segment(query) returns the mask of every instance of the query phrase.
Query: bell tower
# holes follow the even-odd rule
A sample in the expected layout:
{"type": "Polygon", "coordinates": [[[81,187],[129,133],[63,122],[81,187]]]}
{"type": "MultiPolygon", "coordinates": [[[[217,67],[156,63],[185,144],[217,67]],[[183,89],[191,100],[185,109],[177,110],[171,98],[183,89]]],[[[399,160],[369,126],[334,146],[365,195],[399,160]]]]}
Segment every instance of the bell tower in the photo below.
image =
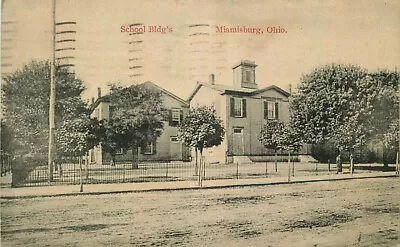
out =
{"type": "Polygon", "coordinates": [[[253,89],[257,89],[258,87],[256,83],[255,82],[255,69],[257,66],[254,61],[244,60],[241,61],[241,62],[232,67],[233,71],[233,85],[236,87],[253,89]]]}

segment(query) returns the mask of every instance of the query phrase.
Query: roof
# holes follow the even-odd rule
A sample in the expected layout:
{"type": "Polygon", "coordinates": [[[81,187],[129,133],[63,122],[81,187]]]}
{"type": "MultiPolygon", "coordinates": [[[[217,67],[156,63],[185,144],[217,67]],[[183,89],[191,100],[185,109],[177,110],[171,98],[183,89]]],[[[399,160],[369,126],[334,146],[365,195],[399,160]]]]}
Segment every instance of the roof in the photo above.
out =
{"type": "MultiPolygon", "coordinates": [[[[184,100],[161,87],[154,83],[149,81],[142,83],[141,85],[149,86],[156,89],[169,96],[175,99],[183,104],[187,107],[189,107],[189,102],[184,100]]],[[[90,107],[91,111],[92,111],[102,102],[110,102],[110,97],[108,94],[97,99],[90,107]]]]}
{"type": "Polygon", "coordinates": [[[163,88],[154,83],[150,81],[147,81],[142,84],[144,85],[151,86],[171,97],[175,99],[188,107],[189,107],[189,102],[179,97],[163,88]]]}
{"type": "Polygon", "coordinates": [[[210,88],[215,90],[221,92],[221,94],[236,94],[238,93],[249,96],[254,96],[269,90],[275,90],[287,97],[291,94],[277,86],[273,85],[259,89],[239,88],[231,86],[214,84],[206,83],[202,83],[198,82],[198,83],[193,91],[189,96],[188,101],[191,101],[196,94],[200,89],[202,86],[210,88]]]}

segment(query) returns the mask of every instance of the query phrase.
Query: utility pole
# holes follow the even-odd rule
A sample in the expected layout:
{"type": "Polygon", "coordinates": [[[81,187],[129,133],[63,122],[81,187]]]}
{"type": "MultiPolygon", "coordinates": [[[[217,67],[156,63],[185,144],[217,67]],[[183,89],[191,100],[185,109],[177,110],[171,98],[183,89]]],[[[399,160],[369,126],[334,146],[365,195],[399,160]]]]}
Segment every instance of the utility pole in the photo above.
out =
{"type": "Polygon", "coordinates": [[[54,162],[56,154],[55,137],[55,130],[56,132],[55,123],[55,98],[56,94],[55,87],[55,36],[56,31],[55,28],[56,0],[52,0],[52,52],[51,64],[50,87],[50,91],[49,114],[49,139],[48,162],[49,184],[53,179],[53,172],[54,162]]]}

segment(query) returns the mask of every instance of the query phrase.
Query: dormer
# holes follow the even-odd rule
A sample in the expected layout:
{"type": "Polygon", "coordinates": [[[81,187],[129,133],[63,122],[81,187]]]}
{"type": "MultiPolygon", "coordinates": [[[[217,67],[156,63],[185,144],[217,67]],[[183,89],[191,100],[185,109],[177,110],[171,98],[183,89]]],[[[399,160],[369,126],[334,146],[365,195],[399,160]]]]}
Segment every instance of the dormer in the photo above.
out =
{"type": "Polygon", "coordinates": [[[236,87],[253,89],[257,89],[257,85],[255,82],[255,69],[257,66],[254,61],[244,60],[241,61],[241,62],[232,67],[233,71],[233,85],[236,87]]]}

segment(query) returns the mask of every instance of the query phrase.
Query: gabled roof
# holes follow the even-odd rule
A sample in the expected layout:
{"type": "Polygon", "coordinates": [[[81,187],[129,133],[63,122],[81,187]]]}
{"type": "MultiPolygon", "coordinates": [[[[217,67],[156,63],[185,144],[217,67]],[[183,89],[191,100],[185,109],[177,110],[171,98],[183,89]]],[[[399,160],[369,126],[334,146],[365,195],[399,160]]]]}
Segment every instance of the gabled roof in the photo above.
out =
{"type": "MultiPolygon", "coordinates": [[[[184,100],[168,91],[154,83],[149,81],[142,83],[141,85],[149,86],[156,89],[180,102],[186,106],[187,107],[189,107],[189,102],[184,100]]],[[[97,99],[90,107],[91,111],[93,111],[100,103],[101,102],[110,102],[110,97],[108,94],[97,99]]]]}
{"type": "Polygon", "coordinates": [[[289,97],[290,93],[274,85],[273,85],[260,89],[239,88],[231,86],[222,85],[206,83],[202,83],[198,82],[198,83],[193,91],[189,96],[188,101],[191,101],[196,94],[200,89],[202,86],[221,92],[221,94],[236,94],[238,93],[249,96],[254,96],[269,90],[275,90],[287,97],[289,97]]]}
{"type": "Polygon", "coordinates": [[[143,83],[143,85],[150,86],[159,90],[169,96],[175,99],[188,107],[189,107],[189,102],[179,97],[163,88],[154,83],[150,81],[147,81],[143,83]]]}

